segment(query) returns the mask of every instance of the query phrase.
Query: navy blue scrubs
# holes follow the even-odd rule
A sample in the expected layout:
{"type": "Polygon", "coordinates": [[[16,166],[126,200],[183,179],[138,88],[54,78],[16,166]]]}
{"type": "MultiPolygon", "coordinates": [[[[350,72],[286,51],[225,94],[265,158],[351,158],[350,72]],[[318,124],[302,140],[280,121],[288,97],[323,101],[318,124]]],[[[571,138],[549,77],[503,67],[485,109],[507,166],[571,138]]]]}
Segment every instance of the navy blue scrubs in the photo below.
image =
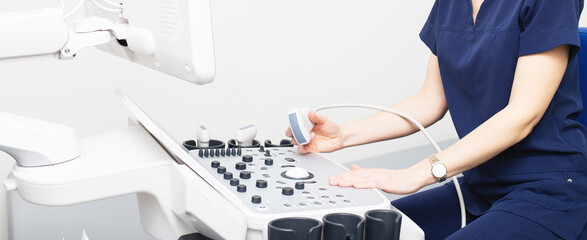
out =
{"type": "Polygon", "coordinates": [[[450,238],[466,239],[476,235],[475,239],[526,238],[544,239],[555,238],[571,239],[586,238],[587,205],[587,130],[576,119],[582,109],[576,53],[579,49],[578,20],[583,7],[583,0],[484,0],[474,24],[471,0],[437,0],[420,35],[423,41],[438,58],[440,72],[449,110],[459,137],[463,137],[508,105],[518,57],[547,51],[562,45],[571,45],[569,63],[561,83],[543,117],[530,134],[523,140],[487,162],[464,173],[464,177],[460,179],[467,211],[474,220],[470,226],[458,231],[460,219],[454,188],[447,186],[425,193],[416,194],[392,203],[419,224],[425,231],[429,239],[444,238],[456,231],[450,238]],[[448,233],[442,233],[442,221],[437,224],[426,224],[433,219],[449,218],[456,211],[454,226],[448,233]],[[434,204],[455,207],[451,210],[434,211],[434,204]]]}

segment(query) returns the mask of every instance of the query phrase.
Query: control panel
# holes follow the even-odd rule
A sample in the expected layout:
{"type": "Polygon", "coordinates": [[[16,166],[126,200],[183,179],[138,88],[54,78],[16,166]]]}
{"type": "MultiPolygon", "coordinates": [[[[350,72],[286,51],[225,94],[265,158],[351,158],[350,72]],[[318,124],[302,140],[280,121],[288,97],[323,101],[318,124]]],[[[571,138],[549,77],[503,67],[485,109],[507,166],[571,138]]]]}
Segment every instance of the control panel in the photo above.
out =
{"type": "Polygon", "coordinates": [[[381,204],[383,198],[376,190],[347,188],[329,185],[328,177],[348,171],[345,167],[318,154],[301,154],[293,147],[267,147],[261,146],[248,148],[234,147],[227,147],[190,149],[189,154],[203,166],[223,184],[233,192],[251,211],[259,213],[282,213],[329,209],[333,209],[372,206],[381,204]]]}

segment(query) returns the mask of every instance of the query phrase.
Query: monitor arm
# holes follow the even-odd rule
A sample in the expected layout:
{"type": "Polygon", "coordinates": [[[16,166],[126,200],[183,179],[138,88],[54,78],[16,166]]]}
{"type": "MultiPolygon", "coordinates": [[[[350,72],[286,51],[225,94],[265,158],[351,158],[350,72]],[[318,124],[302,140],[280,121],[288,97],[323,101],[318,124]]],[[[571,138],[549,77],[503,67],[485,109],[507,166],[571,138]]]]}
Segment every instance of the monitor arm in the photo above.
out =
{"type": "Polygon", "coordinates": [[[89,17],[76,20],[71,27],[67,25],[62,16],[52,9],[44,9],[30,12],[0,14],[0,28],[3,32],[4,37],[0,39],[0,60],[28,59],[33,58],[58,58],[64,60],[73,59],[78,52],[84,48],[98,46],[108,43],[113,36],[123,44],[128,44],[130,50],[147,55],[154,55],[154,41],[152,35],[149,31],[136,27],[132,27],[125,23],[114,23],[108,19],[97,17],[89,17]]]}

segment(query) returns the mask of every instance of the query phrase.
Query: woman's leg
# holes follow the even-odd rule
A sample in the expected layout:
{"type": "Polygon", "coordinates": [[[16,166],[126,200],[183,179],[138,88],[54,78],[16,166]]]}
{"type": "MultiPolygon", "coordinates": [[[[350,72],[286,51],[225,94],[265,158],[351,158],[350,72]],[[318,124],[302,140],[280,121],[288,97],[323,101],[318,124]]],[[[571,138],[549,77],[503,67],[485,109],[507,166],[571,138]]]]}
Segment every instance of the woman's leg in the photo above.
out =
{"type": "Polygon", "coordinates": [[[451,183],[442,186],[407,196],[392,202],[392,205],[400,210],[417,224],[425,232],[426,240],[444,239],[455,232],[460,229],[461,217],[459,202],[454,185],[451,183]]]}
{"type": "Polygon", "coordinates": [[[456,232],[447,238],[451,240],[488,239],[526,239],[530,240],[535,239],[545,240],[556,239],[562,239],[549,230],[533,221],[530,220],[512,213],[501,211],[489,211],[462,229],[456,232]]]}

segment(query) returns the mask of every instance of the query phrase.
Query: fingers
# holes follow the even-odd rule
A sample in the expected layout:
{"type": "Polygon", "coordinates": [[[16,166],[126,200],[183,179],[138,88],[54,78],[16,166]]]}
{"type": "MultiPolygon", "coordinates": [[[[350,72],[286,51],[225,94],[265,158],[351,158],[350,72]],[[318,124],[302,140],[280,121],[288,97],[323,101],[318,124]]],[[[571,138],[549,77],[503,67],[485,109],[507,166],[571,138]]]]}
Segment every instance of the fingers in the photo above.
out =
{"type": "Polygon", "coordinates": [[[383,172],[378,169],[368,169],[360,167],[356,165],[351,165],[351,171],[346,172],[338,175],[333,176],[329,178],[329,183],[332,185],[343,187],[368,188],[378,188],[382,178],[383,179],[386,177],[384,172],[383,172]]]}
{"type": "Polygon", "coordinates": [[[317,115],[315,111],[310,111],[308,115],[309,120],[315,123],[316,124],[323,124],[327,122],[328,120],[328,118],[322,115],[317,115]]]}
{"type": "Polygon", "coordinates": [[[298,145],[298,152],[302,154],[305,154],[310,152],[305,145],[298,145]]]}

